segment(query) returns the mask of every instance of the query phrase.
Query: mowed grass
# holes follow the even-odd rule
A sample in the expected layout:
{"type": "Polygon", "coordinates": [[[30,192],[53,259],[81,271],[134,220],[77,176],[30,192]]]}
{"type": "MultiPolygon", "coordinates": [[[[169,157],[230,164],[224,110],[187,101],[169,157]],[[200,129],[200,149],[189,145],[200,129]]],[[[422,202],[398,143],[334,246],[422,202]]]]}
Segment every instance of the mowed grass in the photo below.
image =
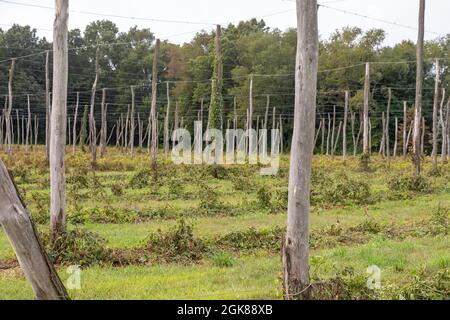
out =
{"type": "MultiPolygon", "coordinates": [[[[219,267],[208,254],[199,263],[190,265],[167,264],[145,265],[135,265],[120,267],[95,266],[82,269],[82,290],[70,290],[71,299],[282,299],[280,276],[282,272],[280,255],[261,250],[252,253],[240,254],[233,253],[231,266],[219,267]]],[[[229,206],[244,209],[237,215],[222,214],[217,216],[196,215],[199,201],[195,196],[201,191],[197,181],[184,185],[184,192],[194,196],[181,199],[165,199],[169,191],[165,185],[159,188],[161,199],[151,196],[152,186],[141,189],[125,188],[123,196],[113,196],[108,186],[114,180],[128,181],[139,168],[145,167],[148,161],[147,156],[138,156],[134,163],[118,152],[110,151],[107,160],[101,160],[104,166],[123,161],[128,168],[117,170],[105,170],[98,173],[111,207],[135,210],[147,210],[153,208],[163,208],[168,205],[175,210],[190,212],[185,220],[194,225],[194,235],[203,238],[211,238],[251,228],[266,229],[285,226],[287,217],[284,210],[274,212],[258,207],[256,189],[252,192],[242,192],[235,190],[230,179],[218,180],[207,176],[201,181],[214,189],[222,202],[229,206]]],[[[385,227],[428,221],[439,207],[450,207],[450,198],[448,174],[432,180],[438,187],[433,193],[415,195],[407,199],[389,200],[390,192],[386,184],[390,177],[409,173],[412,167],[408,160],[397,159],[389,166],[379,158],[372,162],[373,171],[369,173],[360,173],[357,159],[351,158],[344,164],[339,157],[331,158],[319,156],[314,158],[315,170],[331,173],[343,172],[367,182],[378,199],[372,204],[364,205],[348,204],[344,206],[314,206],[311,213],[311,228],[313,232],[337,224],[345,228],[355,226],[370,219],[385,227]]],[[[382,283],[399,285],[409,282],[416,274],[425,271],[431,274],[450,267],[450,238],[445,235],[388,239],[382,235],[373,234],[365,244],[338,245],[330,248],[311,250],[311,274],[321,279],[333,278],[340,269],[353,268],[357,274],[364,274],[368,266],[377,265],[382,270],[382,283]]],[[[141,246],[150,233],[169,230],[177,223],[177,219],[156,218],[138,223],[86,223],[80,226],[70,225],[68,229],[78,227],[97,233],[106,240],[109,248],[129,249],[141,246]]],[[[32,291],[19,269],[0,270],[0,299],[33,299],[32,291]]],[[[287,190],[287,177],[262,177],[256,173],[249,178],[255,185],[270,188],[287,190]]],[[[13,252],[4,233],[0,229],[0,261],[14,258],[13,252]]],[[[27,193],[36,192],[48,195],[48,188],[34,181],[18,184],[27,193]]],[[[104,199],[89,198],[82,201],[83,208],[105,206],[104,199]]],[[[63,282],[68,278],[65,267],[57,267],[63,282]]],[[[282,158],[282,168],[286,169],[288,165],[288,156],[282,158]]],[[[29,200],[30,211],[34,211],[36,204],[29,200]]],[[[48,225],[38,225],[41,231],[48,229],[48,225]]],[[[34,172],[31,176],[39,178],[43,173],[34,172]]],[[[428,159],[424,172],[429,171],[430,164],[428,159]]],[[[69,166],[74,163],[76,159],[69,159],[69,166]]]]}

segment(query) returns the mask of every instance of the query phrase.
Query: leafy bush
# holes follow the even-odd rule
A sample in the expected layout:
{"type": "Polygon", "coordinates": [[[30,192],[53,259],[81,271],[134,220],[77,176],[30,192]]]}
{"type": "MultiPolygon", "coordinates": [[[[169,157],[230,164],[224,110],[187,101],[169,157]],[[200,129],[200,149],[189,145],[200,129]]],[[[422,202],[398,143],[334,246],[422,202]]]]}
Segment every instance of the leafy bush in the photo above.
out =
{"type": "Polygon", "coordinates": [[[43,238],[48,250],[50,258],[55,264],[89,266],[102,264],[110,260],[110,250],[106,248],[106,241],[97,234],[87,231],[79,229],[75,229],[66,232],[58,238],[51,245],[49,234],[45,234],[43,238]]]}
{"type": "Polygon", "coordinates": [[[183,219],[178,221],[177,225],[167,232],[152,233],[147,237],[146,248],[150,254],[155,255],[157,258],[166,262],[178,262],[187,264],[189,263],[196,262],[202,259],[204,254],[208,249],[201,239],[194,237],[193,232],[193,227],[184,220],[183,219]]]}
{"type": "Polygon", "coordinates": [[[119,182],[114,182],[111,186],[111,191],[114,196],[118,196],[119,197],[123,195],[124,193],[124,191],[123,184],[119,182]]]}
{"type": "Polygon", "coordinates": [[[271,195],[270,193],[265,186],[261,186],[263,187],[260,187],[257,193],[258,205],[262,208],[269,208],[271,205],[271,195]]]}
{"type": "Polygon", "coordinates": [[[390,178],[388,182],[389,191],[393,191],[397,193],[411,192],[420,193],[426,193],[431,191],[431,185],[429,180],[425,176],[421,175],[414,176],[410,175],[397,175],[390,178]]]}
{"type": "Polygon", "coordinates": [[[211,176],[216,179],[225,179],[228,177],[228,173],[226,168],[224,167],[225,166],[213,164],[215,165],[210,165],[206,166],[207,173],[211,176]]]}
{"type": "Polygon", "coordinates": [[[183,194],[184,190],[184,186],[181,179],[180,179],[173,178],[169,180],[168,185],[168,195],[169,199],[175,199],[180,198],[183,194]]]}
{"type": "Polygon", "coordinates": [[[326,205],[324,204],[339,205],[355,204],[359,205],[370,204],[373,200],[369,185],[364,181],[352,178],[345,174],[339,174],[335,176],[326,176],[323,174],[317,175],[317,174],[313,176],[311,195],[311,201],[313,204],[326,205]]]}
{"type": "Polygon", "coordinates": [[[267,249],[273,251],[280,251],[281,241],[284,230],[283,228],[277,227],[270,229],[266,229],[258,230],[253,227],[244,231],[238,231],[227,234],[218,238],[213,241],[215,245],[221,248],[238,251],[243,250],[250,250],[267,249]]]}
{"type": "Polygon", "coordinates": [[[150,169],[144,169],[137,171],[131,178],[128,184],[130,188],[135,189],[142,189],[148,186],[149,186],[150,182],[151,173],[150,169]]]}
{"type": "Polygon", "coordinates": [[[198,195],[200,200],[199,203],[199,210],[209,215],[214,214],[223,209],[224,207],[223,203],[219,200],[219,196],[217,192],[212,188],[209,186],[205,184],[206,185],[201,185],[200,190],[198,195]]]}

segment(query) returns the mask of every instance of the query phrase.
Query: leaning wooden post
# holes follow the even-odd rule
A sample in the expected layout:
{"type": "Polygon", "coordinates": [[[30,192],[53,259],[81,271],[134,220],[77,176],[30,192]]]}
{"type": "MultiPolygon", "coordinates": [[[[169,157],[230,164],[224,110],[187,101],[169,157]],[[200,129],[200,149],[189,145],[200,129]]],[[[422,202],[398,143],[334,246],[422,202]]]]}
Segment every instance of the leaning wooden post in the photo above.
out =
{"type": "Polygon", "coordinates": [[[151,117],[152,121],[151,128],[152,132],[151,139],[151,147],[152,169],[156,171],[157,165],[157,142],[158,138],[157,133],[157,113],[156,109],[157,97],[157,92],[158,70],[158,59],[159,53],[160,41],[161,40],[157,39],[155,45],[153,60],[152,73],[152,92],[151,113],[151,117]]]}
{"type": "Polygon", "coordinates": [[[438,114],[439,92],[440,70],[440,63],[439,59],[436,59],[435,68],[436,68],[435,83],[434,99],[433,106],[432,130],[432,155],[433,171],[434,175],[438,173],[438,168],[437,151],[438,147],[437,143],[438,129],[438,114]]]}
{"type": "Polygon", "coordinates": [[[266,98],[266,107],[264,119],[264,129],[268,129],[268,120],[270,104],[270,95],[267,95],[266,98]]]}
{"type": "Polygon", "coordinates": [[[419,28],[417,46],[416,59],[417,61],[416,66],[416,85],[415,108],[415,117],[413,135],[413,143],[414,175],[420,175],[421,171],[421,155],[420,151],[421,141],[421,134],[420,136],[422,113],[422,97],[423,77],[424,73],[423,68],[423,60],[424,38],[425,5],[425,0],[420,0],[419,17],[419,28]]]}
{"type": "Polygon", "coordinates": [[[363,119],[363,156],[368,158],[369,159],[370,155],[369,146],[370,142],[369,141],[369,105],[370,83],[370,63],[366,63],[365,68],[365,73],[364,92],[364,96],[363,119]]]}
{"type": "Polygon", "coordinates": [[[35,115],[34,122],[34,142],[35,146],[37,146],[39,126],[39,120],[37,116],[38,115],[35,115]]]}
{"type": "Polygon", "coordinates": [[[92,87],[91,96],[90,115],[89,119],[90,129],[90,140],[92,156],[92,166],[96,168],[97,160],[97,139],[95,119],[94,115],[95,105],[95,100],[96,90],[99,78],[100,67],[99,66],[99,50],[98,46],[96,50],[95,69],[95,79],[92,87]]]}
{"type": "Polygon", "coordinates": [[[347,134],[346,136],[347,126],[348,109],[349,99],[349,90],[345,91],[345,100],[344,113],[343,132],[343,161],[347,160],[346,159],[347,147],[347,134]]]}
{"type": "Polygon", "coordinates": [[[420,150],[422,157],[424,154],[424,147],[425,131],[426,127],[425,123],[425,119],[426,118],[422,117],[421,126],[421,135],[420,146],[420,150]]]}
{"type": "Polygon", "coordinates": [[[31,285],[36,298],[40,300],[61,300],[69,298],[66,290],[52,264],[41,242],[36,228],[28,211],[22,201],[16,187],[7,170],[3,162],[0,159],[0,223],[8,238],[12,246],[26,278],[31,285]]]}
{"type": "Polygon", "coordinates": [[[50,157],[50,199],[51,235],[53,243],[66,229],[66,202],[65,191],[66,185],[64,156],[65,156],[67,115],[67,94],[68,72],[68,0],[56,0],[56,17],[54,23],[53,37],[54,41],[53,46],[53,86],[51,122],[50,157]]]}
{"type": "Polygon", "coordinates": [[[73,135],[72,133],[73,139],[72,154],[75,155],[76,151],[76,144],[77,138],[76,140],[77,135],[76,128],[77,124],[77,120],[79,105],[79,92],[77,92],[77,96],[76,101],[75,111],[73,123],[73,135]]]}
{"type": "Polygon", "coordinates": [[[317,75],[318,59],[318,47],[317,0],[297,0],[297,45],[295,99],[294,128],[291,153],[289,187],[287,232],[283,247],[284,285],[285,299],[303,299],[309,297],[309,222],[310,200],[310,181],[312,161],[316,112],[317,75]]]}
{"type": "Polygon", "coordinates": [[[251,156],[251,155],[254,151],[252,150],[254,149],[253,142],[253,138],[250,136],[253,128],[253,75],[250,75],[249,94],[249,104],[248,125],[249,134],[248,139],[248,144],[249,160],[251,156]]]}

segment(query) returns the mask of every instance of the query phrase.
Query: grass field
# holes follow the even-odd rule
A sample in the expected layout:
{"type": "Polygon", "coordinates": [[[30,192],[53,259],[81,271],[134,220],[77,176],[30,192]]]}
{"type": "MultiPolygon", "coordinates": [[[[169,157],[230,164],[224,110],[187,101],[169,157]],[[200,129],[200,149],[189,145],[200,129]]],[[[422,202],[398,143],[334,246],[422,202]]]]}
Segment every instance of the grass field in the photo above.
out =
{"type": "MultiPolygon", "coordinates": [[[[62,279],[68,279],[67,266],[81,265],[81,290],[69,290],[72,299],[282,299],[280,246],[286,215],[288,174],[288,155],[283,156],[279,175],[271,177],[260,176],[258,166],[175,166],[161,156],[157,177],[149,168],[150,158],[146,153],[138,154],[134,160],[117,149],[109,149],[105,159],[101,159],[95,172],[89,166],[89,154],[67,155],[69,245],[57,249],[48,247],[62,279]]],[[[349,157],[345,164],[340,157],[315,156],[312,182],[311,243],[311,277],[313,282],[330,284],[317,294],[317,298],[362,299],[450,299],[450,240],[449,236],[450,182],[450,165],[441,168],[440,176],[432,176],[430,159],[426,158],[422,179],[411,180],[411,160],[401,158],[393,159],[390,164],[377,156],[372,156],[369,173],[360,170],[359,158],[349,157]],[[377,265],[381,271],[381,289],[367,290],[367,267],[377,265]]],[[[27,155],[18,150],[13,163],[4,162],[13,174],[20,191],[45,240],[48,233],[49,176],[42,149],[27,155]]],[[[33,299],[32,291],[16,263],[13,252],[4,233],[0,230],[0,299],[33,299]]]]}

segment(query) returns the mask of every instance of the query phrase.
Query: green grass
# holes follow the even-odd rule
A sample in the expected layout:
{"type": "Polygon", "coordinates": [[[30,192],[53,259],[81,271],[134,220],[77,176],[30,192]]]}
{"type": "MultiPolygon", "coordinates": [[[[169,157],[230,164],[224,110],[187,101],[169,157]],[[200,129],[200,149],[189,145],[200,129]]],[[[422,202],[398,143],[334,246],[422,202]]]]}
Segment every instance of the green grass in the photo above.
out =
{"type": "MultiPolygon", "coordinates": [[[[174,167],[175,172],[162,179],[161,186],[150,185],[142,189],[131,189],[126,186],[135,171],[148,166],[148,156],[139,154],[134,161],[111,148],[107,160],[100,160],[100,165],[104,170],[96,174],[103,187],[104,197],[88,197],[92,190],[88,187],[80,190],[86,197],[78,201],[82,208],[108,207],[142,211],[169,206],[194,225],[194,235],[204,238],[211,238],[237,231],[277,227],[285,227],[287,218],[284,209],[276,213],[258,206],[256,192],[259,186],[264,186],[270,191],[287,189],[288,156],[283,156],[281,175],[276,177],[262,177],[257,173],[247,174],[255,188],[247,193],[234,190],[231,176],[224,180],[218,180],[206,175],[201,175],[202,168],[189,169],[174,167]],[[198,210],[200,183],[208,185],[218,193],[220,200],[230,208],[216,216],[203,214],[198,210]],[[185,197],[169,199],[167,182],[173,175],[183,180],[185,197]],[[116,181],[121,181],[125,194],[121,197],[113,196],[109,187],[116,181]],[[239,208],[237,215],[232,211],[239,208]]],[[[72,299],[278,299],[282,297],[280,278],[282,267],[279,255],[260,250],[252,253],[224,253],[232,263],[219,267],[208,254],[200,263],[189,265],[162,264],[158,265],[134,265],[123,267],[94,266],[82,270],[82,290],[70,290],[72,299]]],[[[345,164],[339,159],[319,156],[314,158],[314,169],[329,174],[344,172],[351,177],[365,181],[369,184],[375,200],[373,204],[360,206],[350,203],[346,206],[325,205],[313,207],[311,214],[311,228],[313,232],[338,224],[344,229],[355,226],[369,219],[374,220],[383,227],[408,225],[428,221],[439,206],[450,208],[449,165],[445,168],[444,175],[431,179],[435,188],[432,194],[416,194],[405,200],[390,200],[391,192],[387,186],[388,179],[393,176],[411,173],[411,163],[400,158],[393,160],[390,166],[375,156],[371,163],[372,172],[364,173],[359,170],[358,159],[349,158],[345,164]]],[[[356,274],[364,275],[368,266],[376,265],[382,269],[382,284],[399,286],[409,282],[417,274],[425,270],[431,274],[450,267],[450,239],[448,235],[413,237],[391,240],[380,234],[368,234],[368,241],[362,244],[350,243],[344,246],[336,244],[328,248],[311,250],[311,273],[313,278],[328,279],[345,269],[352,268],[356,274]]],[[[139,247],[150,233],[168,230],[177,223],[177,219],[164,217],[139,223],[117,223],[109,224],[89,223],[79,226],[96,233],[107,240],[107,246],[111,248],[128,249],[139,247]]],[[[39,160],[42,154],[33,154],[32,160],[27,160],[25,154],[16,154],[17,163],[7,164],[10,169],[22,166],[27,167],[33,173],[24,181],[17,179],[19,189],[23,191],[30,211],[35,215],[38,205],[29,196],[32,192],[49,197],[48,187],[42,185],[43,177],[48,177],[47,168],[39,160]]],[[[19,269],[0,270],[0,299],[33,299],[32,291],[19,269]]],[[[4,233],[0,229],[0,262],[15,257],[4,233]]],[[[89,161],[89,156],[81,154],[74,157],[68,155],[68,174],[89,161]]],[[[65,281],[68,277],[64,267],[59,267],[60,276],[65,281]]],[[[430,162],[426,161],[424,172],[430,171],[430,162]]],[[[69,196],[69,215],[74,202],[69,196]]],[[[49,229],[48,225],[40,225],[39,230],[49,229]]]]}

